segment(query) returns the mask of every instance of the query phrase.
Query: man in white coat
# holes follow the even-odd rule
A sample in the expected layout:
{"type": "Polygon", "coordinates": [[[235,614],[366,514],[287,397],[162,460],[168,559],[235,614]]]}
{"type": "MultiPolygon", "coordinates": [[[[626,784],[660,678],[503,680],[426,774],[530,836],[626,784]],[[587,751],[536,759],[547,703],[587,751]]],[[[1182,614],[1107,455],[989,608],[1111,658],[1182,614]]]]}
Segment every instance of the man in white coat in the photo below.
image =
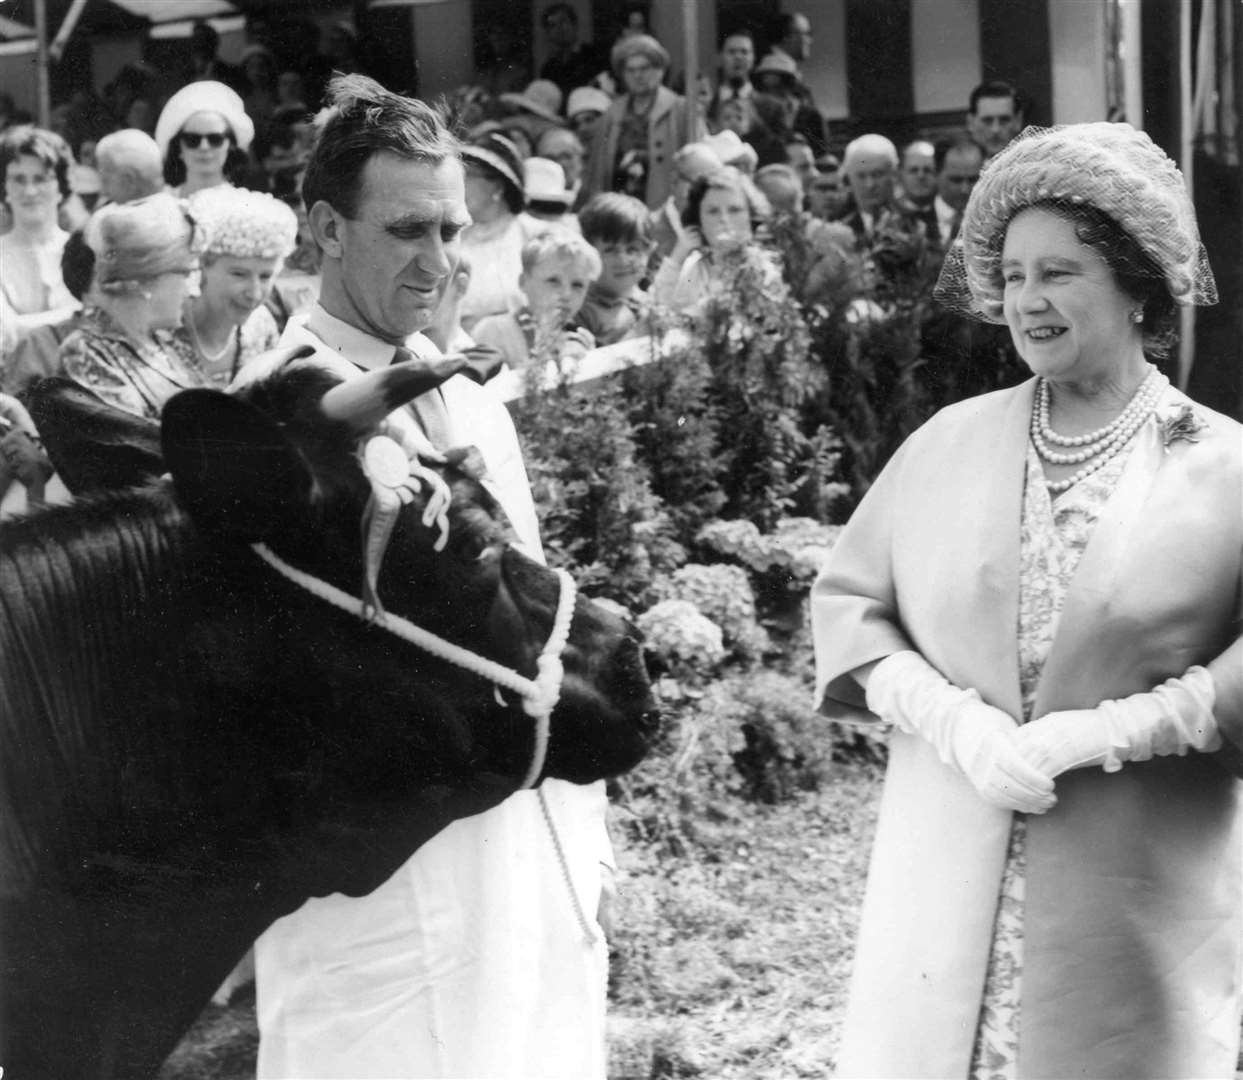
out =
{"type": "MultiPolygon", "coordinates": [[[[608,953],[596,912],[612,856],[606,835],[604,786],[545,781],[538,790],[519,792],[491,811],[453,823],[422,847],[382,886],[362,899],[335,895],[313,899],[271,927],[256,944],[259,1078],[470,1078],[602,1080],[605,1074],[604,1014],[608,953]]],[[[321,295],[304,322],[287,327],[284,343],[313,345],[337,369],[346,361],[362,373],[406,355],[439,356],[424,334],[456,263],[460,233],[470,223],[458,146],[434,112],[421,102],[391,94],[363,76],[339,76],[332,82],[303,186],[310,227],[323,254],[321,295]]],[[[488,467],[488,481],[528,552],[540,553],[534,509],[514,428],[497,395],[459,376],[413,403],[414,414],[434,444],[478,446],[488,467]]]]}

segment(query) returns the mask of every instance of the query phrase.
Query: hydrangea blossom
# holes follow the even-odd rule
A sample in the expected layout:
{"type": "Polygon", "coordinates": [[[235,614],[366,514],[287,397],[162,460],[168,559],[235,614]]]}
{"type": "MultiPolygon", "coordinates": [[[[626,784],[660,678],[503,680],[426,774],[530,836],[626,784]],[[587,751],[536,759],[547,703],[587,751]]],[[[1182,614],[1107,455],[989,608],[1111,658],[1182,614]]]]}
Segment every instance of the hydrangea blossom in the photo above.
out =
{"type": "Polygon", "coordinates": [[[699,672],[710,672],[722,663],[726,654],[720,627],[700,613],[692,603],[682,600],[663,600],[639,616],[636,622],[645,637],[647,647],[673,667],[684,667],[699,672]]]}
{"type": "Polygon", "coordinates": [[[746,657],[758,657],[768,645],[768,636],[758,623],[753,589],[745,570],[738,566],[719,564],[709,565],[689,564],[654,582],[654,589],[661,598],[688,601],[702,614],[720,627],[725,643],[746,657]]]}

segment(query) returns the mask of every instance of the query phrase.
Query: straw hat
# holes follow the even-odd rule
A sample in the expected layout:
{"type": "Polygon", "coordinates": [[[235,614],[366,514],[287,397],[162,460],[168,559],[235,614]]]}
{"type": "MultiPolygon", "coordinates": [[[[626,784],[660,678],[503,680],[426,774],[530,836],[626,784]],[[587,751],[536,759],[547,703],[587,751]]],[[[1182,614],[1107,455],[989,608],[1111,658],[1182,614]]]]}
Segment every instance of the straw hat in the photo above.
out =
{"type": "Polygon", "coordinates": [[[199,112],[215,112],[226,120],[240,149],[248,150],[254,136],[254,123],[246,113],[241,97],[224,83],[212,81],[199,81],[188,84],[169,98],[158,118],[154,136],[162,155],[167,156],[170,144],[191,116],[199,112]]]}
{"type": "Polygon", "coordinates": [[[521,94],[513,92],[502,93],[498,98],[501,103],[512,108],[531,113],[542,118],[558,123],[562,122],[560,111],[563,99],[562,92],[555,82],[543,79],[537,79],[527,85],[521,94]]]}
{"type": "Polygon", "coordinates": [[[518,202],[524,201],[524,186],[522,178],[522,156],[512,141],[500,133],[489,132],[475,142],[462,147],[461,154],[464,159],[482,164],[497,174],[515,196],[518,202]]]}

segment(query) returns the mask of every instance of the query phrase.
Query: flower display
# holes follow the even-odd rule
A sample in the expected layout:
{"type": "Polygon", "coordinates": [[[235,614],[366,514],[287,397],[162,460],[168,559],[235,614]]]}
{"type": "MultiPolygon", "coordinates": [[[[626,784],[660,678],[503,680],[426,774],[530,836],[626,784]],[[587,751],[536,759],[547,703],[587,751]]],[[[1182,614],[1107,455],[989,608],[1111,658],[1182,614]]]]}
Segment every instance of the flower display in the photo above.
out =
{"type": "Polygon", "coordinates": [[[662,599],[682,600],[692,603],[699,612],[720,627],[725,644],[745,658],[755,658],[762,654],[769,644],[767,635],[758,623],[753,589],[746,573],[740,566],[721,564],[688,564],[654,582],[653,591],[662,599]]]}
{"type": "Polygon", "coordinates": [[[687,669],[692,672],[709,673],[725,660],[726,652],[720,627],[706,617],[690,601],[670,599],[659,602],[638,617],[636,623],[645,636],[646,647],[675,669],[687,669]]]}
{"type": "Polygon", "coordinates": [[[841,527],[826,525],[809,518],[794,517],[781,519],[772,533],[763,534],[750,521],[719,521],[708,524],[699,532],[698,541],[719,554],[734,559],[758,573],[783,570],[788,576],[789,587],[796,589],[808,588],[814,580],[825,558],[835,542],[841,527]]]}

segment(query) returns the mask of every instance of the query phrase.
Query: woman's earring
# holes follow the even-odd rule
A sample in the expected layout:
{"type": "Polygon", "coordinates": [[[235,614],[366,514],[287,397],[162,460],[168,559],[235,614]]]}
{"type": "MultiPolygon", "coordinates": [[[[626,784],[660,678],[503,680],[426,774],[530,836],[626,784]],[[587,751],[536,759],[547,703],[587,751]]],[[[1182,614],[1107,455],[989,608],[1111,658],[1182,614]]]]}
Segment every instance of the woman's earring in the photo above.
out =
{"type": "Polygon", "coordinates": [[[1130,318],[1133,323],[1139,324],[1143,322],[1144,318],[1144,314],[1142,309],[1136,309],[1130,313],[1130,318]]]}

